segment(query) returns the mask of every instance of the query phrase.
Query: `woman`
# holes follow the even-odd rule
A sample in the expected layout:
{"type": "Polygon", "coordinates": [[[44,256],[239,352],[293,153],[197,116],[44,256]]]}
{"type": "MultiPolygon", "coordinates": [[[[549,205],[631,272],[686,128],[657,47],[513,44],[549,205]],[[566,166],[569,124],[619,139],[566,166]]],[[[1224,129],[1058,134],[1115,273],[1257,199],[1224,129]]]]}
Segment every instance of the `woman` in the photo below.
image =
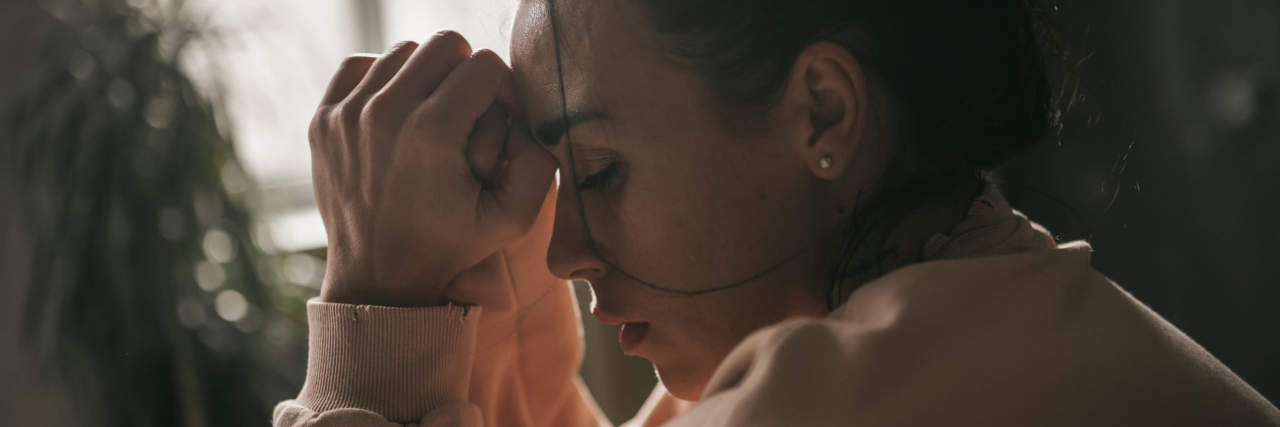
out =
{"type": "Polygon", "coordinates": [[[275,425],[592,425],[605,422],[575,377],[581,353],[577,320],[565,278],[591,283],[594,317],[621,326],[622,350],[652,360],[661,383],[633,423],[642,425],[1280,425],[1280,412],[1199,346],[1089,267],[1089,246],[1080,242],[1062,244],[1012,209],[978,173],[1041,136],[1049,123],[1049,93],[1036,39],[1041,30],[1023,1],[780,2],[526,0],[521,2],[513,33],[510,70],[490,51],[473,52],[458,33],[442,32],[421,46],[404,42],[378,58],[353,56],[340,66],[311,125],[313,174],[330,242],[328,271],[321,297],[309,304],[311,347],[307,381],[297,399],[277,407],[275,425]]]}

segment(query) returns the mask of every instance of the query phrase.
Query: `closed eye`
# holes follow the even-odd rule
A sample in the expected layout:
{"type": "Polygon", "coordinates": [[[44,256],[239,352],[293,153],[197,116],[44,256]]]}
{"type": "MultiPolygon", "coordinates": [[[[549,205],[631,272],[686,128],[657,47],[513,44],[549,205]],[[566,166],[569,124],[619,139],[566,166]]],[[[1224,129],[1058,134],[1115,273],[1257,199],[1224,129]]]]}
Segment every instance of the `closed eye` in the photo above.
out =
{"type": "Polygon", "coordinates": [[[610,185],[617,176],[620,169],[618,161],[611,161],[604,167],[599,169],[599,171],[591,174],[584,179],[578,185],[578,189],[601,189],[610,185]]]}

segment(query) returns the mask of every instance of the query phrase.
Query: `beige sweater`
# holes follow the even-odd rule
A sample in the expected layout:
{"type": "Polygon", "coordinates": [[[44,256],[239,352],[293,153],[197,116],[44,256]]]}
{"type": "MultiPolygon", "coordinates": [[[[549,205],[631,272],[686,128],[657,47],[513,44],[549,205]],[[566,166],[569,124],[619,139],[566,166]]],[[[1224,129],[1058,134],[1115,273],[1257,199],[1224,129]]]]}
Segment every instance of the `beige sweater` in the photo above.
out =
{"type": "MultiPolygon", "coordinates": [[[[966,219],[947,235],[936,235],[925,244],[923,262],[897,270],[858,289],[847,302],[824,319],[794,319],[750,334],[719,366],[699,403],[678,401],[659,386],[631,424],[684,426],[807,425],[906,426],[1280,426],[1280,411],[1197,344],[1090,267],[1090,248],[1081,242],[1059,245],[1042,229],[1011,209],[996,190],[988,190],[974,202],[966,219]]],[[[578,426],[607,424],[576,376],[581,357],[581,332],[569,288],[540,266],[550,225],[541,227],[508,251],[527,256],[502,257],[500,283],[471,283],[474,306],[395,308],[309,302],[310,350],[306,383],[296,400],[281,402],[274,414],[275,426],[498,425],[578,426]]]]}

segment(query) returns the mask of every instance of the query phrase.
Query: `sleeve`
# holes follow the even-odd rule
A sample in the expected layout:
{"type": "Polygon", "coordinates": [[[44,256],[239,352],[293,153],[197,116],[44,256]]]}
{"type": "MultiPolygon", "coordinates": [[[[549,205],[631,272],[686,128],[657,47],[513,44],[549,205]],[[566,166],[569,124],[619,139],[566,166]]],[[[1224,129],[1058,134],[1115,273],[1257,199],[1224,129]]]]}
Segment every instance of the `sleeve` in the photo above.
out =
{"type": "MultiPolygon", "coordinates": [[[[327,303],[312,300],[307,306],[310,325],[307,378],[297,398],[277,405],[272,424],[279,427],[372,426],[420,425],[425,426],[533,425],[582,426],[607,424],[575,375],[580,353],[566,354],[558,349],[577,349],[577,335],[558,330],[543,319],[528,319],[536,331],[525,331],[510,319],[483,320],[481,307],[454,305],[446,307],[403,308],[327,303]]],[[[551,312],[573,309],[572,305],[523,313],[526,318],[539,311],[551,312]]]]}
{"type": "Polygon", "coordinates": [[[479,409],[467,403],[474,352],[481,311],[479,307],[452,305],[446,307],[402,308],[326,303],[313,300],[307,306],[310,326],[308,363],[306,380],[298,398],[278,404],[273,419],[275,426],[324,426],[337,425],[380,426],[422,422],[428,413],[439,419],[446,413],[453,413],[456,420],[465,421],[472,418],[479,426],[479,409]]]}
{"type": "MultiPolygon", "coordinates": [[[[277,405],[273,419],[276,426],[369,426],[410,425],[591,426],[608,424],[577,376],[582,357],[581,325],[570,285],[550,274],[545,262],[555,205],[547,202],[529,234],[451,281],[446,299],[468,303],[443,307],[402,308],[348,305],[313,301],[309,303],[310,341],[306,382],[297,398],[277,405]]],[[[548,201],[554,200],[555,190],[548,193],[548,201]]]]}

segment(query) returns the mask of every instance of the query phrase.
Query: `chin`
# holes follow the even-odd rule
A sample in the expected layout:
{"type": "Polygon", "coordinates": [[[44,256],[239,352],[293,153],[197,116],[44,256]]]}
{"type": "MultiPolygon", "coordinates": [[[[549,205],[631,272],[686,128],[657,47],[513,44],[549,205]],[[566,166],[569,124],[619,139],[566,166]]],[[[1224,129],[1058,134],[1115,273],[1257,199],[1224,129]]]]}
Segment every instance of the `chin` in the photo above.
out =
{"type": "Polygon", "coordinates": [[[670,394],[682,400],[695,402],[699,400],[710,377],[711,372],[704,372],[691,366],[673,366],[652,361],[659,381],[670,394]]]}

